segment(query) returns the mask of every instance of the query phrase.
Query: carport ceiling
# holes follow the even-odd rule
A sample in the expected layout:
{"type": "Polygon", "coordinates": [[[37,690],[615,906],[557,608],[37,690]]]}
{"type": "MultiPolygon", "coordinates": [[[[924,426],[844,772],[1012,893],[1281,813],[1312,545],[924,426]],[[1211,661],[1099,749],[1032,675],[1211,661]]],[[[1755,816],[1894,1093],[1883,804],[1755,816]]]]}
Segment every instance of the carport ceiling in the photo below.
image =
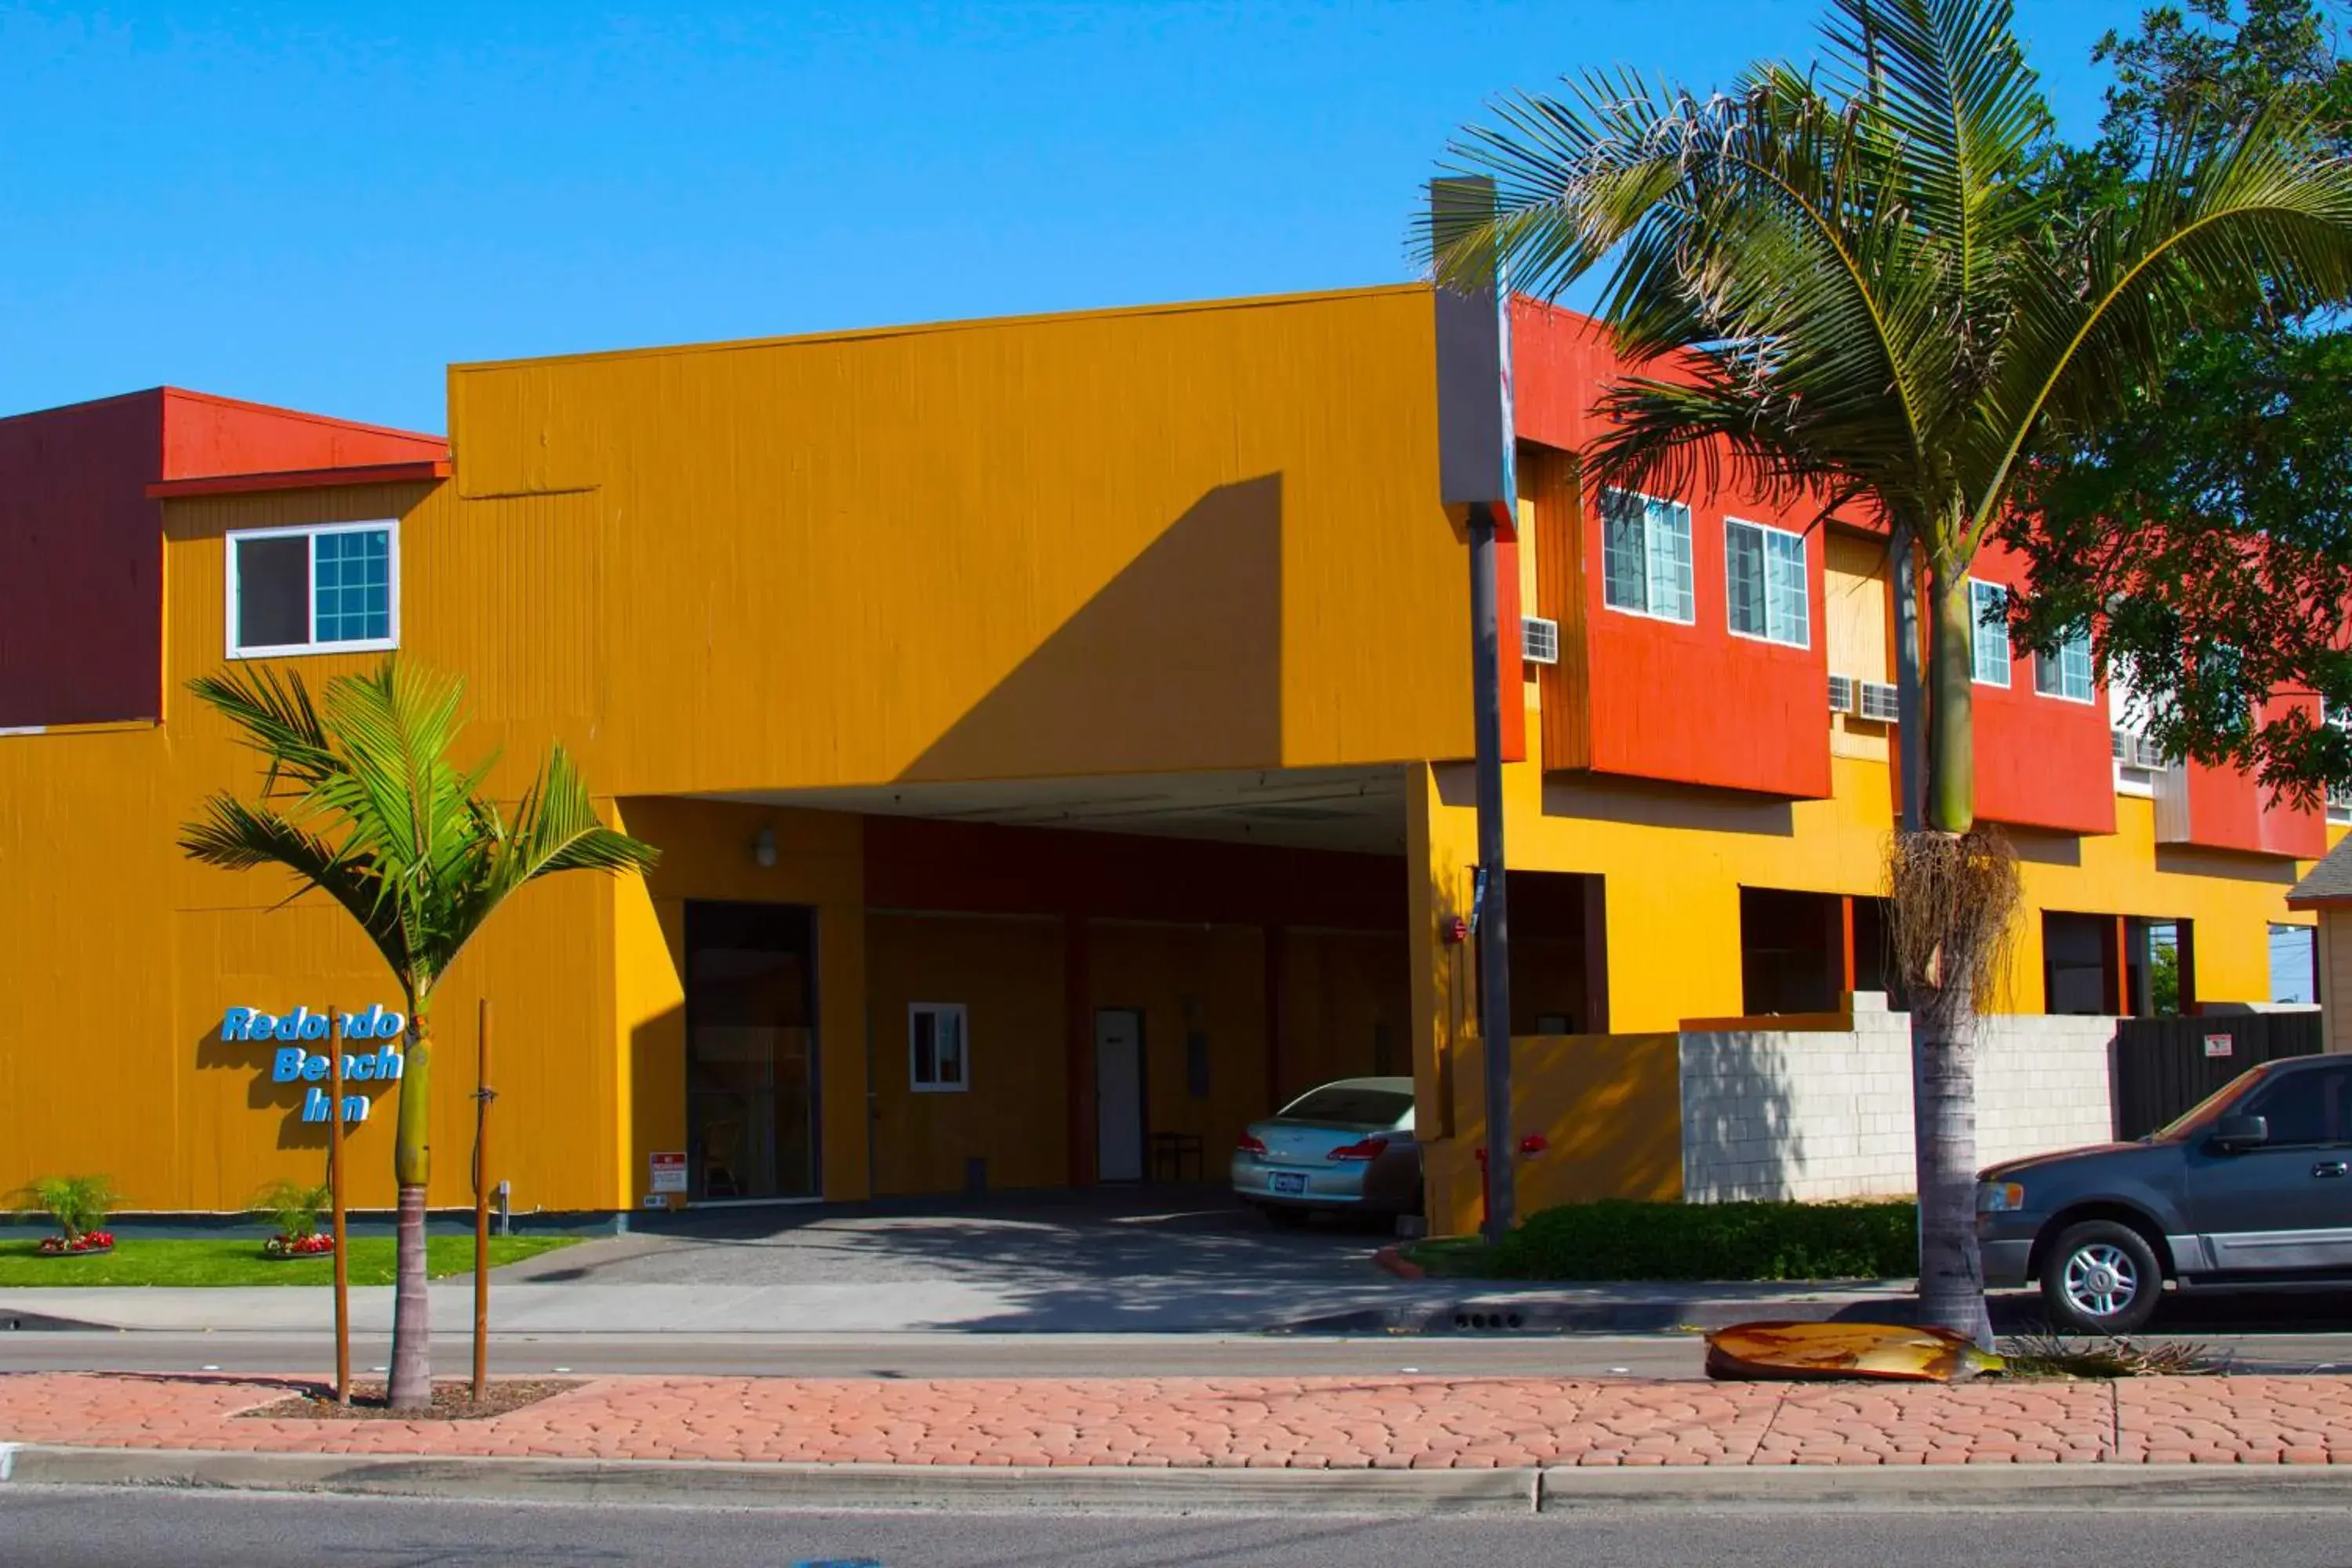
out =
{"type": "Polygon", "coordinates": [[[736,793],[702,797],[782,806],[1031,826],[1192,837],[1388,854],[1401,853],[1405,846],[1403,769],[1386,767],[1146,774],[736,793]]]}

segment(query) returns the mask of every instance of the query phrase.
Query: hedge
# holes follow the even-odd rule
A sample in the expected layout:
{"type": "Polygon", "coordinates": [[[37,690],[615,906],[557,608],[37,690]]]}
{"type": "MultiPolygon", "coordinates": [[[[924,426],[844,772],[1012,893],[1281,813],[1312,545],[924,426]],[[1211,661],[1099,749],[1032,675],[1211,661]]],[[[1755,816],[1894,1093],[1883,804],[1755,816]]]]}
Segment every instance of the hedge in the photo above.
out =
{"type": "Polygon", "coordinates": [[[1486,1271],[1496,1278],[1567,1281],[1629,1280],[1765,1280],[1868,1279],[1908,1278],[1916,1273],[1916,1208],[1911,1202],[1849,1203],[1740,1202],[1706,1205],[1608,1201],[1559,1206],[1538,1212],[1489,1254],[1486,1271]]]}

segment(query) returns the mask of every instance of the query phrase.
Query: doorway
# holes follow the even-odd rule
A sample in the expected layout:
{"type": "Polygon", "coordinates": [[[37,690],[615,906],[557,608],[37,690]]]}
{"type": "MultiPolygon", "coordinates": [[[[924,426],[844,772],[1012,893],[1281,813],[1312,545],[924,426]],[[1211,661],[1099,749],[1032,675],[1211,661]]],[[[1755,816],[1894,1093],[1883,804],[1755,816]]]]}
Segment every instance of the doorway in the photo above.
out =
{"type": "Polygon", "coordinates": [[[689,1195],[695,1201],[810,1198],[817,1195],[816,1085],[814,910],[799,906],[696,900],[686,904],[686,1058],[689,1195]]]}
{"type": "Polygon", "coordinates": [[[1107,1182],[1140,1181],[1144,1173],[1145,1126],[1146,1115],[1142,1014],[1133,1009],[1101,1009],[1097,1014],[1096,1069],[1097,1143],[1097,1180],[1107,1182]]]}

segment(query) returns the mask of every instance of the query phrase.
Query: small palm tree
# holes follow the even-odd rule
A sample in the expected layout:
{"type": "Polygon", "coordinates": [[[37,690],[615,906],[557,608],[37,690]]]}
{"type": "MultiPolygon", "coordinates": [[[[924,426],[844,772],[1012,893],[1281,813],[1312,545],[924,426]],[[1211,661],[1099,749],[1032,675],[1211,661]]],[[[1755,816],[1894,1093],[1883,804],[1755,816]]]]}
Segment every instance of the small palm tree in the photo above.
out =
{"type": "Polygon", "coordinates": [[[195,859],[234,870],[276,864],[293,873],[301,893],[317,888],[343,907],[373,940],[399,984],[409,1016],[394,1156],[398,1187],[397,1278],[390,1404],[397,1409],[426,1408],[431,1396],[425,1236],[435,985],[508,897],[533,879],[565,870],[645,871],[656,859],[654,848],[602,825],[574,764],[556,746],[509,819],[480,790],[490,760],[463,770],[448,755],[461,725],[462,682],[393,658],[372,672],[335,678],[317,708],[298,674],[257,666],[191,682],[192,691],[227,716],[267,764],[259,798],[252,804],[218,793],[182,831],[179,846],[195,859]]]}
{"type": "Polygon", "coordinates": [[[1922,546],[1930,608],[1926,832],[1898,836],[1890,857],[1901,954],[1914,1001],[1924,1310],[1930,1321],[1988,1339],[1973,1224],[1975,1012],[2015,904],[2014,861],[1974,817],[1969,567],[1983,542],[2011,519],[2022,476],[2040,452],[2115,414],[2129,389],[2154,382],[2182,328],[2263,306],[2305,309],[2352,297],[2352,169],[2323,149],[2310,124],[2272,112],[2225,129],[2190,128],[2152,149],[2124,206],[2094,214],[2068,210],[2044,161],[2052,121],[2001,0],[1834,0],[1815,68],[1761,62],[1720,96],[1601,74],[1572,81],[1565,97],[1519,96],[1454,149],[1461,163],[1496,181],[1491,214],[1440,220],[1428,246],[1448,280],[1472,281],[1499,256],[1517,286],[1551,298],[1596,267],[1608,268],[1602,314],[1633,373],[1600,398],[1602,433],[1582,456],[1591,479],[1633,488],[1684,485],[1727,468],[1759,489],[1873,514],[1922,546]]]}

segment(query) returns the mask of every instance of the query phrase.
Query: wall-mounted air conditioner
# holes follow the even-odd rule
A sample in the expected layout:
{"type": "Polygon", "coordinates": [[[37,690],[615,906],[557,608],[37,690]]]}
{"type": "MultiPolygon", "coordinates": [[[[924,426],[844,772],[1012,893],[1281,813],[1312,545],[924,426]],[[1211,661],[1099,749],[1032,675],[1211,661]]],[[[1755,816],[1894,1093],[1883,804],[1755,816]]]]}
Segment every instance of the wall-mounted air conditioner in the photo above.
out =
{"type": "Polygon", "coordinates": [[[1851,714],[1855,710],[1857,680],[1853,678],[1832,674],[1828,677],[1829,710],[1832,713],[1851,714]]]}
{"type": "Polygon", "coordinates": [[[1522,649],[1525,661],[1531,664],[1556,665],[1559,657],[1558,623],[1551,619],[1530,616],[1522,618],[1522,649]]]}
{"type": "Polygon", "coordinates": [[[1859,684],[1858,715],[1870,721],[1892,723],[1899,721],[1900,712],[1899,694],[1896,687],[1889,683],[1864,681],[1859,684]]]}

